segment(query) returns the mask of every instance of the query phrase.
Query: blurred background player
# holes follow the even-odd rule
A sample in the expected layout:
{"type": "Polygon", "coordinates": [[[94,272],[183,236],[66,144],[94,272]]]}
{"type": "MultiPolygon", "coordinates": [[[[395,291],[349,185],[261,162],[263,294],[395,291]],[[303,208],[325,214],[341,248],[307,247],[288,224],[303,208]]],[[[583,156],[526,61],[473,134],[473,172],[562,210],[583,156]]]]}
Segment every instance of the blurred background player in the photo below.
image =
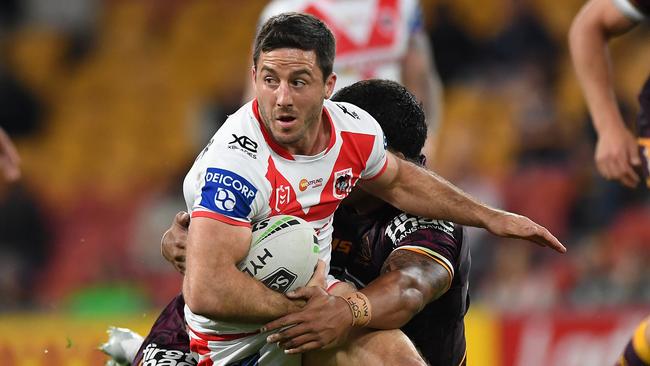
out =
{"type": "MultiPolygon", "coordinates": [[[[263,11],[257,24],[262,24],[273,15],[289,11],[301,12],[313,15],[325,22],[335,36],[337,43],[334,71],[338,76],[335,91],[360,80],[371,79],[385,79],[397,81],[407,87],[423,104],[429,129],[429,136],[432,136],[441,120],[443,106],[442,99],[443,95],[442,86],[434,65],[432,48],[425,29],[419,0],[271,0],[263,11]]],[[[252,98],[252,85],[247,81],[245,95],[246,101],[252,98]]],[[[433,139],[428,137],[425,147],[426,152],[433,150],[433,139]]]]}
{"type": "MultiPolygon", "coordinates": [[[[650,188],[650,179],[648,175],[648,156],[650,149],[650,78],[647,79],[639,95],[640,111],[637,121],[638,143],[632,131],[625,123],[620,113],[613,85],[612,67],[610,63],[608,43],[611,38],[628,32],[640,22],[646,20],[650,12],[650,0],[592,0],[585,4],[572,23],[569,35],[570,48],[575,68],[589,108],[594,126],[599,134],[595,157],[598,170],[606,179],[617,180],[624,185],[632,188],[637,186],[641,176],[650,188]]],[[[650,365],[650,318],[646,318],[638,327],[616,364],[618,366],[633,366],[650,365]]]]}
{"type": "MultiPolygon", "coordinates": [[[[633,132],[625,123],[619,110],[613,84],[612,66],[610,61],[608,43],[610,39],[631,30],[650,13],[650,0],[592,0],[585,5],[573,21],[569,35],[570,49],[575,69],[591,114],[593,124],[598,134],[598,142],[596,147],[595,158],[599,172],[607,179],[616,180],[628,187],[636,187],[640,180],[639,173],[643,172],[642,176],[647,179],[648,175],[647,155],[650,151],[650,123],[648,116],[650,105],[650,79],[647,80],[639,96],[641,107],[637,125],[640,147],[638,146],[633,132]],[[642,167],[642,161],[647,162],[642,167]]],[[[650,186],[650,181],[645,182],[650,186]]]]}

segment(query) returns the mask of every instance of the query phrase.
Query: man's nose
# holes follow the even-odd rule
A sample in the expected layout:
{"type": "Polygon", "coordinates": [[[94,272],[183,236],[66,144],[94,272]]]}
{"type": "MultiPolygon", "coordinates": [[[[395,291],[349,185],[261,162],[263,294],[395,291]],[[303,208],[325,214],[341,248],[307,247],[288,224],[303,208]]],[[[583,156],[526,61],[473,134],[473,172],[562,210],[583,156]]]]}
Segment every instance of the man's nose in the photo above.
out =
{"type": "Polygon", "coordinates": [[[279,106],[292,106],[293,104],[291,92],[291,89],[288,83],[283,81],[276,90],[276,104],[279,106]]]}

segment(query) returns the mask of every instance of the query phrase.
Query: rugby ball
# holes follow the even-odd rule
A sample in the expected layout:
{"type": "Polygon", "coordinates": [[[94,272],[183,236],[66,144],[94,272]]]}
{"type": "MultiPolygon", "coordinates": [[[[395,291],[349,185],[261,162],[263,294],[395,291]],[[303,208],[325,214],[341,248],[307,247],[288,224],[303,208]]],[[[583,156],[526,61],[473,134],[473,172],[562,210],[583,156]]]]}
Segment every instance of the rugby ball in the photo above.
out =
{"type": "Polygon", "coordinates": [[[314,228],[303,219],[288,215],[277,215],[253,224],[252,239],[250,248],[247,257],[237,265],[239,269],[264,283],[267,287],[278,292],[283,293],[290,291],[307,284],[313,273],[319,257],[319,247],[314,228]]]}

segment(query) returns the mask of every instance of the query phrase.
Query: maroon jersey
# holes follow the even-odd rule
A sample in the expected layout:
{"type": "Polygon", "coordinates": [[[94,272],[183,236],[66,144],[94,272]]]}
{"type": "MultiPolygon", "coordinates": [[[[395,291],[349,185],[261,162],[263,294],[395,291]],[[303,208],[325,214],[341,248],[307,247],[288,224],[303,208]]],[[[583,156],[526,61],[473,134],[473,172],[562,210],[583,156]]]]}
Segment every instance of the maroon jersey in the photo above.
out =
{"type": "Polygon", "coordinates": [[[407,324],[402,329],[431,365],[464,365],[466,348],[463,319],[469,306],[468,277],[470,266],[469,248],[463,241],[463,230],[461,226],[445,221],[433,220],[406,214],[388,205],[370,215],[362,216],[345,207],[340,207],[334,218],[334,230],[332,248],[331,274],[337,277],[354,283],[359,287],[363,287],[379,276],[384,262],[394,250],[410,250],[428,256],[443,266],[450,274],[452,278],[451,285],[444,295],[429,304],[407,324]]]}
{"type": "Polygon", "coordinates": [[[150,332],[145,339],[137,354],[132,364],[136,366],[145,365],[149,366],[162,365],[193,366],[198,364],[191,355],[189,347],[189,338],[184,319],[184,298],[179,293],[167,306],[162,312],[152,327],[150,332]]]}

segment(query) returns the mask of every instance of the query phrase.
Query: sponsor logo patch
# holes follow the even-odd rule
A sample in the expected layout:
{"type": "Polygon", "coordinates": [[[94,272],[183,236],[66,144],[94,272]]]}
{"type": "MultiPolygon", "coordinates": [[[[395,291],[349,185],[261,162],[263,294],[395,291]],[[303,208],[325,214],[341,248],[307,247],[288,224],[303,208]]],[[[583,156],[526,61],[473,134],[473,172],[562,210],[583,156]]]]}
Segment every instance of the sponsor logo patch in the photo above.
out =
{"type": "Polygon", "coordinates": [[[241,218],[246,218],[251,210],[251,205],[257,193],[257,188],[241,176],[231,171],[217,168],[208,168],[205,177],[205,183],[202,190],[201,206],[230,217],[241,218]]]}
{"type": "Polygon", "coordinates": [[[191,354],[178,350],[163,348],[154,343],[149,343],[143,351],[143,356],[141,364],[143,366],[195,366],[198,364],[191,354]]]}
{"type": "Polygon", "coordinates": [[[409,215],[403,213],[396,217],[395,217],[385,231],[386,236],[395,244],[401,241],[408,235],[420,229],[433,229],[441,231],[451,236],[454,230],[454,224],[447,221],[431,219],[409,215]]]}
{"type": "Polygon", "coordinates": [[[299,183],[299,187],[300,191],[304,191],[308,188],[314,188],[322,186],[323,180],[323,178],[314,179],[312,180],[308,180],[303,178],[299,183]]]}

